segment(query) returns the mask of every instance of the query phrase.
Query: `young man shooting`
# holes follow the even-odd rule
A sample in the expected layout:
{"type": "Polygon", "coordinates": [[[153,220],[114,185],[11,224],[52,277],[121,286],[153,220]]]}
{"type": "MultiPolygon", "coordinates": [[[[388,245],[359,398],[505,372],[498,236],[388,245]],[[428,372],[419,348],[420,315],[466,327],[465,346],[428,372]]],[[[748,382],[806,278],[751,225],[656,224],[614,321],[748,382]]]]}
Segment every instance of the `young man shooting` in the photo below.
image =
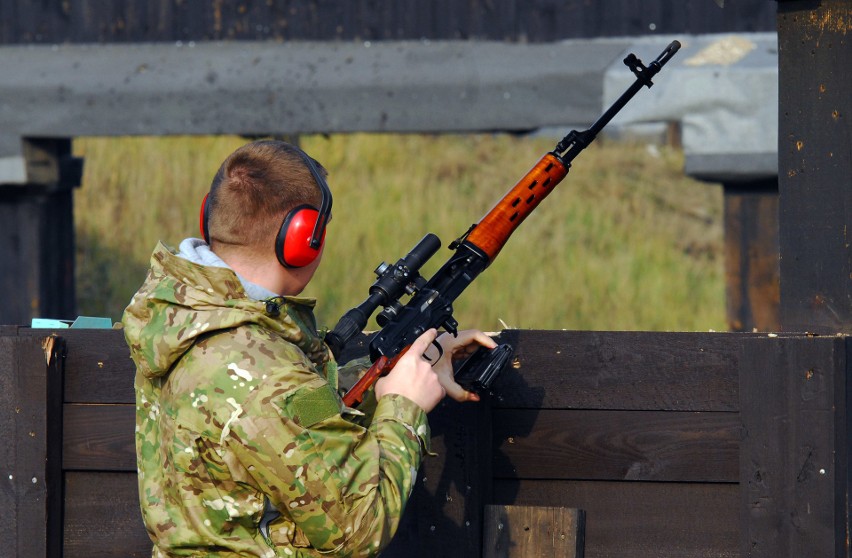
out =
{"type": "Polygon", "coordinates": [[[319,267],[332,203],[323,168],[299,149],[281,141],[258,141],[239,148],[224,161],[202,206],[202,239],[185,239],[176,252],[159,243],[153,254],[148,277],[123,314],[124,331],[136,367],[136,438],[140,500],[144,522],[154,545],[153,556],[371,556],[385,547],[395,532],[430,438],[426,415],[447,394],[459,401],[478,399],[454,382],[451,361],[479,345],[494,347],[494,341],[478,330],[438,338],[444,354],[434,365],[422,358],[437,334],[431,329],[418,338],[389,374],[376,382],[373,402],[352,410],[344,405],[337,390],[340,371],[316,327],[313,300],[298,297],[319,267]]]}

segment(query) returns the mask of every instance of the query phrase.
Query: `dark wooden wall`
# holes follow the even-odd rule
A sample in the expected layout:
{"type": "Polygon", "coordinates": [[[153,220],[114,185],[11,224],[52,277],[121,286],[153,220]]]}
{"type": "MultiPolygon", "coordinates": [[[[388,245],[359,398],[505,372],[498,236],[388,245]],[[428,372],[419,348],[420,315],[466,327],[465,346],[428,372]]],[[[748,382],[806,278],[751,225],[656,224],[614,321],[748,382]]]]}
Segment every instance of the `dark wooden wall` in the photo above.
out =
{"type": "MultiPolygon", "coordinates": [[[[685,333],[508,331],[500,336],[516,348],[516,360],[496,383],[497,394],[478,405],[444,402],[430,416],[436,458],[426,459],[399,534],[384,557],[480,557],[483,544],[483,508],[490,504],[578,508],[585,511],[585,557],[658,558],[849,556],[847,496],[849,481],[847,410],[850,392],[847,386],[849,339],[841,336],[685,333]]],[[[46,331],[6,326],[0,329],[0,431],[8,442],[0,450],[0,504],[18,513],[0,515],[0,540],[20,556],[112,557],[150,556],[150,547],[138,508],[134,443],[133,368],[120,330],[64,330],[49,338],[46,331]]]]}
{"type": "Polygon", "coordinates": [[[411,0],[358,0],[340,1],[318,0],[237,1],[153,0],[147,2],[116,0],[99,0],[91,2],[23,2],[16,0],[0,0],[0,44],[239,40],[293,40],[480,39],[541,42],[563,39],[655,34],[775,31],[775,2],[768,0],[730,0],[722,10],[711,0],[685,2],[618,0],[530,0],[519,2],[512,0],[429,1],[411,0]]]}

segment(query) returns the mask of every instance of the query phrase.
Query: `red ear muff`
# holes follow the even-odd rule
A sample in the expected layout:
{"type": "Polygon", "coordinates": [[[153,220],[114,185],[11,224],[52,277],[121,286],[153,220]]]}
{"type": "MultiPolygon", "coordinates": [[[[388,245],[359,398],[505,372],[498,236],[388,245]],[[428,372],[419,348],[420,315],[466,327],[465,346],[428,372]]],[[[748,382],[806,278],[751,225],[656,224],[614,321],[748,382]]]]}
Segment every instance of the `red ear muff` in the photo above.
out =
{"type": "Polygon", "coordinates": [[[276,239],[276,254],[281,265],[290,268],[297,268],[307,266],[317,258],[322,248],[325,236],[325,230],[323,230],[322,239],[318,248],[311,247],[311,240],[319,215],[319,211],[310,205],[301,205],[289,212],[283,222],[276,239]]]}
{"type": "Polygon", "coordinates": [[[205,195],[201,206],[199,218],[199,222],[200,232],[204,241],[209,244],[209,237],[207,221],[207,204],[209,193],[205,195]]]}

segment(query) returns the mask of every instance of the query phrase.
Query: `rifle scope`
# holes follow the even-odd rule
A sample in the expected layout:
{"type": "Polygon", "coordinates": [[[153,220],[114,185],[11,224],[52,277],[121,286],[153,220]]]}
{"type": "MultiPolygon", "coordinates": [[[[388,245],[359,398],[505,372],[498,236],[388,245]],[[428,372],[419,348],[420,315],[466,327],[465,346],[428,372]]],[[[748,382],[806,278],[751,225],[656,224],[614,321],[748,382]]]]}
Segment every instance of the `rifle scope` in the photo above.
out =
{"type": "Polygon", "coordinates": [[[391,320],[403,306],[398,300],[404,295],[414,295],[427,281],[420,275],[419,270],[441,247],[441,240],[433,233],[427,233],[408,254],[392,265],[382,262],[374,272],[378,278],[370,288],[368,298],[358,306],[348,311],[339,321],[335,328],[326,335],[326,341],[336,359],[347,342],[364,329],[370,317],[379,306],[383,306],[384,310],[376,318],[379,325],[383,326],[391,320]]]}

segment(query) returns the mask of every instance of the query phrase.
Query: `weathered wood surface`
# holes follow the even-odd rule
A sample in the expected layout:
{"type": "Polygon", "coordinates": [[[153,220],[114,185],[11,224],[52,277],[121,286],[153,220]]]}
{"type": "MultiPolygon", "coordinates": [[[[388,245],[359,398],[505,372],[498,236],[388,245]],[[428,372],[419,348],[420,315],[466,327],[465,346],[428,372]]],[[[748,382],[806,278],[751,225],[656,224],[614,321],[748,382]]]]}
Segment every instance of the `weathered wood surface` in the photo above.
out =
{"type": "Polygon", "coordinates": [[[64,434],[63,438],[62,465],[64,470],[99,471],[118,471],[135,472],[137,468],[134,440],[128,433],[133,433],[135,428],[135,406],[122,404],[118,405],[96,404],[65,404],[63,411],[64,434]]]}
{"type": "Polygon", "coordinates": [[[498,396],[493,404],[499,408],[538,408],[699,411],[735,411],[738,407],[737,375],[739,334],[713,333],[609,332],[508,330],[501,335],[501,339],[517,347],[514,368],[507,369],[499,379],[498,396]]]}
{"type": "MultiPolygon", "coordinates": [[[[55,335],[60,335],[73,345],[73,350],[69,350],[65,360],[64,403],[98,403],[111,404],[116,403],[135,404],[134,385],[135,367],[131,359],[121,330],[108,330],[86,329],[76,330],[68,329],[52,331],[55,335]]],[[[44,330],[20,328],[19,335],[44,335],[44,330]]]]}
{"type": "Polygon", "coordinates": [[[483,558],[584,558],[584,546],[583,542],[585,515],[582,510],[561,507],[521,506],[496,506],[490,505],[485,507],[485,525],[483,549],[483,558]]]}
{"type": "Polygon", "coordinates": [[[839,337],[804,337],[777,340],[753,339],[745,344],[741,379],[742,419],[745,433],[741,456],[741,519],[745,530],[741,550],[744,557],[771,558],[782,556],[849,556],[849,434],[848,339],[839,337]]]}
{"type": "Polygon", "coordinates": [[[496,410],[493,417],[494,457],[494,478],[654,481],[711,482],[737,482],[739,477],[739,440],[741,435],[740,420],[737,413],[634,412],[589,410],[496,410]]]}
{"type": "Polygon", "coordinates": [[[64,558],[98,558],[151,557],[152,544],[146,533],[139,508],[137,478],[135,473],[98,472],[68,472],[65,476],[64,558]]]}
{"type": "MultiPolygon", "coordinates": [[[[849,340],[843,336],[682,333],[504,331],[499,337],[516,347],[516,361],[495,386],[501,395],[476,406],[445,401],[430,416],[436,458],[426,458],[398,536],[386,554],[391,557],[478,556],[485,550],[483,509],[488,504],[577,508],[586,511],[585,552],[591,557],[701,557],[829,555],[846,552],[846,497],[849,478],[846,369],[849,340]]],[[[135,471],[133,373],[120,330],[65,331],[61,332],[67,356],[52,362],[65,364],[65,404],[56,399],[63,435],[50,462],[61,459],[64,494],[64,524],[51,535],[63,539],[66,556],[143,556],[151,550],[139,513],[135,471]]],[[[50,332],[4,326],[0,331],[0,370],[7,370],[0,397],[8,392],[8,369],[46,366],[41,342],[50,332]],[[26,352],[8,348],[12,342],[30,347],[26,352]]],[[[350,356],[364,352],[366,337],[350,346],[350,356]]],[[[6,462],[18,455],[4,447],[0,455],[6,462]]],[[[6,522],[4,534],[21,524],[6,522]]]]}
{"type": "Polygon", "coordinates": [[[473,0],[469,2],[400,0],[389,2],[354,0],[332,2],[316,0],[291,0],[275,2],[212,2],[158,0],[141,3],[107,0],[96,3],[41,3],[0,0],[0,43],[30,43],[237,40],[279,40],[486,39],[537,42],[572,37],[627,36],[650,34],[691,33],[774,30],[775,3],[758,0],[739,0],[720,9],[713,3],[645,1],[640,12],[630,0],[568,1],[555,3],[550,0],[529,0],[522,2],[507,0],[473,0]]]}
{"type": "Polygon", "coordinates": [[[11,556],[40,556],[59,557],[61,552],[62,500],[60,459],[61,427],[61,366],[63,343],[58,338],[46,337],[23,338],[2,336],[0,340],[0,436],[4,442],[0,446],[0,515],[0,547],[11,556]]]}
{"type": "Polygon", "coordinates": [[[445,401],[430,413],[429,420],[432,431],[432,450],[438,455],[424,459],[412,497],[404,513],[399,532],[383,555],[391,558],[474,557],[482,554],[483,506],[491,500],[491,439],[489,435],[489,410],[486,406],[466,405],[445,401]]]}
{"type": "Polygon", "coordinates": [[[852,332],[852,248],[849,241],[849,227],[852,222],[852,145],[849,119],[852,114],[852,72],[847,70],[852,54],[852,4],[846,0],[824,0],[820,2],[780,1],[778,23],[779,65],[779,158],[781,281],[781,323],[786,331],[813,331],[823,333],[852,332]]]}

